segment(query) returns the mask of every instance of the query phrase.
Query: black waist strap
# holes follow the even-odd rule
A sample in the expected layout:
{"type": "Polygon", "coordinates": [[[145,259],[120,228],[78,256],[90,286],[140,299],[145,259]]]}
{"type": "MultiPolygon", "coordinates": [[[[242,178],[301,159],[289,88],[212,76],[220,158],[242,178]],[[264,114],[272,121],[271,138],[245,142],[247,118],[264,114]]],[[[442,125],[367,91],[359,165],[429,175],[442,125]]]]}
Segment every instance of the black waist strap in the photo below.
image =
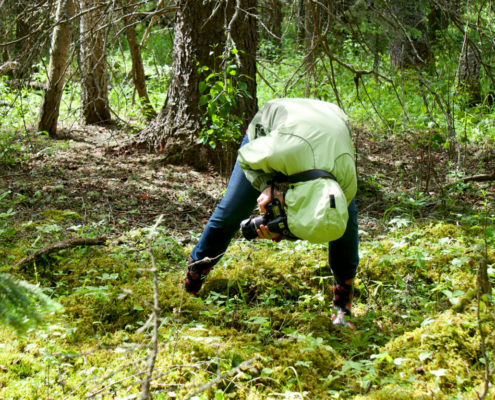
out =
{"type": "Polygon", "coordinates": [[[321,178],[328,178],[338,182],[334,175],[324,170],[316,169],[312,169],[314,170],[309,170],[298,173],[293,175],[287,176],[279,172],[274,178],[274,182],[282,183],[287,182],[292,184],[297,183],[304,182],[321,178]]]}

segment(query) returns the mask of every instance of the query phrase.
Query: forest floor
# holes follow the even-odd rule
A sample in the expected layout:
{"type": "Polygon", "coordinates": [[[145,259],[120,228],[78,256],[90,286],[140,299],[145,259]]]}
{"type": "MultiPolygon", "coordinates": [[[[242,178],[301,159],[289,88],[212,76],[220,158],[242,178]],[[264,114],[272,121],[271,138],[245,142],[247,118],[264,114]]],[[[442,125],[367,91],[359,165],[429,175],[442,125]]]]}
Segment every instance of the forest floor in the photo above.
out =
{"type": "Polygon", "coordinates": [[[337,398],[474,399],[486,388],[486,367],[493,372],[495,343],[493,306],[477,299],[476,275],[479,263],[486,257],[492,282],[494,277],[493,208],[495,189],[492,183],[455,183],[461,177],[495,170],[495,152],[491,147],[462,146],[460,154],[450,154],[447,148],[428,137],[411,142],[408,135],[382,140],[361,129],[355,129],[359,178],[357,202],[361,241],[361,263],[356,283],[354,330],[335,330],[331,323],[331,283],[326,247],[303,242],[281,243],[236,240],[210,276],[198,299],[182,292],[186,258],[227,185],[225,179],[214,173],[201,173],[182,167],[161,164],[159,155],[123,146],[131,135],[116,127],[67,128],[65,140],[54,141],[42,136],[19,140],[14,163],[0,165],[0,270],[39,285],[64,306],[64,313],[50,315],[47,327],[17,337],[8,327],[0,330],[0,399],[23,399],[138,398],[153,331],[147,324],[152,297],[151,260],[147,239],[159,215],[165,215],[155,234],[152,247],[159,271],[160,339],[154,379],[151,388],[155,398],[318,399],[337,398]],[[108,237],[107,246],[81,247],[60,251],[18,268],[15,263],[45,246],[68,239],[108,237]],[[227,372],[245,362],[245,366],[231,375],[227,372]]]}

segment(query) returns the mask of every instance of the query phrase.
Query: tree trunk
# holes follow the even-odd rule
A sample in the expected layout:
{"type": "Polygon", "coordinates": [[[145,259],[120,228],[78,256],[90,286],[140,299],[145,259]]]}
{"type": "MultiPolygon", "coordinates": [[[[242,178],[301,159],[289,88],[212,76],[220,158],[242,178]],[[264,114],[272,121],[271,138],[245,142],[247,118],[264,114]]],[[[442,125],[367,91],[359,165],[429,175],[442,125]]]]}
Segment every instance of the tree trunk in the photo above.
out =
{"type": "Polygon", "coordinates": [[[305,4],[305,54],[306,68],[305,91],[305,97],[308,98],[311,96],[312,76],[314,60],[315,60],[313,49],[315,41],[314,32],[314,19],[312,10],[310,4],[305,4]]]}
{"type": "Polygon", "coordinates": [[[461,92],[465,94],[465,102],[470,108],[481,103],[481,94],[480,71],[480,61],[473,50],[466,44],[467,49],[465,49],[460,61],[459,70],[458,87],[461,92]]]}
{"type": "Polygon", "coordinates": [[[294,0],[298,2],[297,3],[296,28],[297,26],[297,39],[298,43],[304,43],[305,37],[305,0],[294,0]]]}
{"type": "MultiPolygon", "coordinates": [[[[7,33],[6,28],[5,28],[3,19],[0,16],[0,43],[4,43],[8,41],[7,38],[7,33]]],[[[3,63],[6,63],[10,59],[7,46],[0,46],[1,59],[3,63]]]]}
{"type": "Polygon", "coordinates": [[[26,12],[26,5],[24,1],[19,1],[16,7],[17,11],[16,24],[16,39],[21,39],[20,41],[16,42],[15,46],[16,53],[19,53],[24,50],[25,45],[28,40],[26,37],[27,35],[28,37],[30,29],[29,30],[28,16],[26,12]]]}
{"type": "Polygon", "coordinates": [[[433,3],[432,8],[427,17],[428,25],[428,34],[429,40],[431,44],[435,44],[437,42],[437,38],[438,32],[447,28],[448,26],[448,19],[446,13],[440,8],[439,8],[437,4],[433,3]]]}
{"type": "Polygon", "coordinates": [[[106,29],[101,28],[105,17],[103,7],[97,8],[89,12],[83,13],[87,10],[102,4],[101,0],[81,0],[80,5],[82,14],[80,23],[81,41],[80,51],[81,61],[81,115],[83,123],[88,124],[96,124],[107,123],[111,120],[111,116],[108,99],[106,49],[106,29]]]}
{"type": "Polygon", "coordinates": [[[283,17],[282,10],[282,4],[281,0],[264,0],[262,3],[262,21],[266,28],[263,28],[262,31],[266,39],[268,40],[276,46],[276,48],[280,50],[282,46],[281,35],[282,37],[282,21],[283,17]],[[268,32],[265,32],[267,28],[268,32]]]}
{"type": "MultiPolygon", "coordinates": [[[[158,115],[151,104],[147,91],[145,79],[145,74],[141,52],[141,48],[137,40],[136,31],[131,19],[128,15],[133,10],[128,6],[124,8],[124,23],[126,27],[126,35],[131,55],[132,63],[132,73],[135,89],[138,94],[143,112],[147,118],[153,119],[158,115]]],[[[132,0],[130,6],[134,6],[134,0],[132,0]]]]}
{"type": "Polygon", "coordinates": [[[406,68],[416,66],[420,67],[428,65],[431,59],[424,13],[417,3],[413,2],[407,2],[404,0],[394,0],[391,9],[391,13],[396,17],[395,40],[391,42],[389,47],[391,64],[391,68],[406,68]]]}
{"type": "Polygon", "coordinates": [[[46,90],[44,90],[43,97],[40,109],[40,114],[38,122],[38,131],[44,131],[48,132],[50,136],[56,136],[57,132],[57,124],[64,83],[65,74],[69,63],[68,58],[72,35],[71,32],[69,19],[73,17],[75,13],[75,6],[73,0],[59,0],[57,5],[56,20],[62,22],[56,26],[53,32],[50,54],[50,61],[48,73],[48,78],[46,90]]]}
{"type": "MultiPolygon", "coordinates": [[[[212,16],[216,1],[210,0],[204,2],[183,0],[177,0],[173,61],[172,79],[167,92],[167,99],[157,118],[139,137],[151,147],[163,153],[165,163],[186,164],[203,171],[213,164],[217,170],[226,168],[225,164],[221,165],[222,156],[220,148],[214,151],[210,148],[196,144],[197,139],[202,127],[201,122],[204,110],[199,107],[200,94],[199,83],[207,77],[198,71],[198,67],[206,66],[213,70],[219,71],[215,66],[219,64],[218,56],[223,53],[226,36],[226,27],[234,14],[236,1],[229,0],[212,16]]],[[[257,42],[256,19],[246,14],[242,10],[256,14],[256,0],[240,0],[240,10],[231,30],[232,38],[238,50],[241,64],[238,70],[237,77],[247,85],[247,90],[252,98],[239,98],[237,110],[232,110],[243,119],[242,134],[246,129],[248,124],[257,111],[256,92],[256,58],[257,42]]]]}

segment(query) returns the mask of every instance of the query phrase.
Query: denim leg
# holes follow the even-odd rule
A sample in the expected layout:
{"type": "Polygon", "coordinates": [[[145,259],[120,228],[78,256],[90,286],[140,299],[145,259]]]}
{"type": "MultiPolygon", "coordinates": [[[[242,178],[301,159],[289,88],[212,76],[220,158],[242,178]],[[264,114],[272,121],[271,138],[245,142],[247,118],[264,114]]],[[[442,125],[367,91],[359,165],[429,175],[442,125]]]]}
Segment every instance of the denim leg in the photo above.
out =
{"type": "MultiPolygon", "coordinates": [[[[225,252],[233,237],[240,228],[240,224],[242,220],[249,218],[256,205],[260,192],[252,187],[250,183],[246,178],[244,173],[236,161],[225,195],[210,218],[199,241],[194,248],[191,254],[191,259],[193,262],[201,260],[206,257],[213,258],[219,257],[210,262],[201,262],[194,267],[199,270],[209,269],[214,266],[220,259],[219,255],[225,252]]],[[[246,134],[241,146],[250,143],[246,134]]]]}
{"type": "Polygon", "coordinates": [[[357,268],[359,263],[358,240],[358,233],[357,212],[355,204],[355,199],[353,199],[348,208],[349,217],[345,233],[342,237],[329,243],[329,264],[335,277],[340,281],[350,279],[355,277],[357,268]]]}

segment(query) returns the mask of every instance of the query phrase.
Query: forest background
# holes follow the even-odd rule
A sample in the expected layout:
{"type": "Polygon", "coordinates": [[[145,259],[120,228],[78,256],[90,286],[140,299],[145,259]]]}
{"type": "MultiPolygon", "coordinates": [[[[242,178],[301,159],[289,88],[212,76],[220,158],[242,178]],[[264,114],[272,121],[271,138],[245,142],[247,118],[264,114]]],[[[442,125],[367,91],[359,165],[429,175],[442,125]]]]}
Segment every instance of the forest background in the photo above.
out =
{"type": "Polygon", "coordinates": [[[489,0],[318,0],[146,0],[0,0],[0,320],[0,399],[156,398],[205,399],[327,399],[331,398],[454,399],[492,398],[495,344],[492,287],[494,279],[495,112],[493,3],[489,0]],[[182,291],[186,258],[225,189],[240,139],[250,119],[265,102],[276,97],[310,97],[337,103],[350,116],[356,152],[361,263],[356,283],[353,330],[335,330],[331,323],[331,276],[325,246],[299,242],[248,242],[238,237],[208,279],[197,300],[182,291]]]}

